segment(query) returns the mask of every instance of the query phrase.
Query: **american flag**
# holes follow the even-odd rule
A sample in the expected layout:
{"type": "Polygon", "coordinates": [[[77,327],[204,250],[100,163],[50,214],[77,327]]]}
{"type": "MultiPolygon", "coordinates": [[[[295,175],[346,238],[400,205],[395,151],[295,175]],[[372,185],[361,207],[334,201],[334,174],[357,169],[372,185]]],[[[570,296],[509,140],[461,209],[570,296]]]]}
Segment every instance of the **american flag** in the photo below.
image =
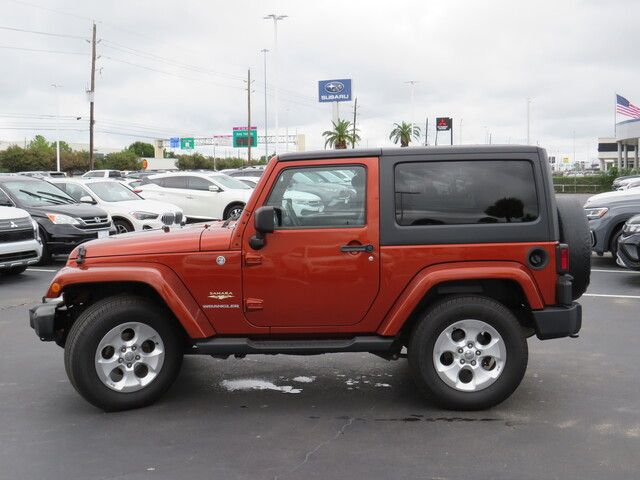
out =
{"type": "Polygon", "coordinates": [[[625,98],[620,95],[616,95],[616,112],[623,115],[636,119],[640,119],[640,108],[636,106],[631,103],[625,98]]]}

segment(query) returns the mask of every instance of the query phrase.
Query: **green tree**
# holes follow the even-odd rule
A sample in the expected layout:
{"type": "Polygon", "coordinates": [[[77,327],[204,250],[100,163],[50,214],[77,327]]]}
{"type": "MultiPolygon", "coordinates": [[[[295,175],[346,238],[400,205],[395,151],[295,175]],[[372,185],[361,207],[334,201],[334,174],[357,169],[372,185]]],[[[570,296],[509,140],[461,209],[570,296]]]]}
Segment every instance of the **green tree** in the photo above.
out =
{"type": "Polygon", "coordinates": [[[62,143],[61,146],[61,169],[66,172],[83,172],[88,171],[90,166],[89,161],[89,155],[88,151],[62,151],[62,143]]]}
{"type": "Polygon", "coordinates": [[[419,139],[420,135],[420,127],[407,123],[403,121],[399,124],[394,122],[394,126],[388,138],[396,144],[400,142],[401,147],[407,147],[411,141],[419,139]]]}
{"type": "Polygon", "coordinates": [[[136,141],[127,147],[127,151],[130,151],[134,153],[139,157],[146,157],[150,158],[155,156],[153,155],[155,154],[153,145],[151,144],[139,141],[136,141]]]}
{"type": "Polygon", "coordinates": [[[140,170],[142,167],[142,162],[138,156],[133,152],[126,150],[119,152],[111,153],[105,156],[106,157],[99,162],[100,167],[105,169],[124,170],[140,170]]]}
{"type": "Polygon", "coordinates": [[[346,120],[338,120],[338,122],[332,122],[333,128],[334,129],[323,132],[323,137],[325,137],[325,148],[329,146],[336,149],[346,149],[348,143],[354,144],[359,142],[360,138],[357,127],[354,133],[354,130],[350,121],[346,120]]]}
{"type": "Polygon", "coordinates": [[[18,146],[12,146],[4,151],[0,152],[0,168],[7,171],[12,172],[39,170],[50,170],[54,168],[55,159],[55,155],[40,144],[37,144],[34,149],[30,146],[25,149],[18,146]]]}

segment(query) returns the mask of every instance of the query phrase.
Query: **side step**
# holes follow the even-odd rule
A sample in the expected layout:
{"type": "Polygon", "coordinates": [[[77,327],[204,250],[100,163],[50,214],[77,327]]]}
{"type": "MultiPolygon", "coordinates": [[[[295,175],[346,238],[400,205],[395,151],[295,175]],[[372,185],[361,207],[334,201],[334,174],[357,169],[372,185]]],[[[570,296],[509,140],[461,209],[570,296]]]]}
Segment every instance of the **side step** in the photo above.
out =
{"type": "Polygon", "coordinates": [[[311,355],[327,353],[350,352],[361,352],[382,353],[390,351],[395,337],[369,336],[359,336],[343,339],[299,340],[260,340],[241,337],[215,337],[196,341],[191,349],[186,352],[193,354],[218,355],[274,354],[305,355],[311,355]]]}

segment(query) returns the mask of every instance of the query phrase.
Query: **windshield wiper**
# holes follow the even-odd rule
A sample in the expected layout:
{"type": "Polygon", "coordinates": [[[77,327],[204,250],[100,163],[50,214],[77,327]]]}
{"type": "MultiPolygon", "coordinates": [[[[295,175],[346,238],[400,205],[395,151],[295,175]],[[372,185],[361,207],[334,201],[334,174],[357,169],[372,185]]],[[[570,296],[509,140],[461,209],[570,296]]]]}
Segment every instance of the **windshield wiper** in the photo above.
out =
{"type": "Polygon", "coordinates": [[[56,198],[66,202],[67,203],[76,203],[76,202],[68,198],[61,195],[55,194],[50,192],[40,191],[36,191],[36,193],[43,195],[48,195],[56,198]]]}
{"type": "Polygon", "coordinates": [[[20,189],[19,191],[28,195],[34,197],[47,201],[51,202],[55,204],[60,205],[65,204],[59,200],[52,198],[43,197],[43,196],[26,190],[20,189]]]}

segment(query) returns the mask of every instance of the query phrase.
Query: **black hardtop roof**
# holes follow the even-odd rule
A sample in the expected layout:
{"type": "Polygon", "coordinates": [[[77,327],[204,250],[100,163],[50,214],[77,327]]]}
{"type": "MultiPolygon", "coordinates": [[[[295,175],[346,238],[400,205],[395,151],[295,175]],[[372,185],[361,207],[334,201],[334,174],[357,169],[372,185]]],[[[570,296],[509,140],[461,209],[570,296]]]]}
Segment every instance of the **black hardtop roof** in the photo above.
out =
{"type": "Polygon", "coordinates": [[[278,161],[295,161],[317,159],[350,158],[364,157],[417,155],[426,154],[467,154],[480,153],[484,154],[499,153],[503,154],[508,153],[537,153],[541,151],[539,147],[523,145],[466,145],[462,146],[430,146],[408,147],[402,148],[398,147],[355,149],[327,150],[318,150],[314,151],[286,153],[278,155],[278,161]]]}

